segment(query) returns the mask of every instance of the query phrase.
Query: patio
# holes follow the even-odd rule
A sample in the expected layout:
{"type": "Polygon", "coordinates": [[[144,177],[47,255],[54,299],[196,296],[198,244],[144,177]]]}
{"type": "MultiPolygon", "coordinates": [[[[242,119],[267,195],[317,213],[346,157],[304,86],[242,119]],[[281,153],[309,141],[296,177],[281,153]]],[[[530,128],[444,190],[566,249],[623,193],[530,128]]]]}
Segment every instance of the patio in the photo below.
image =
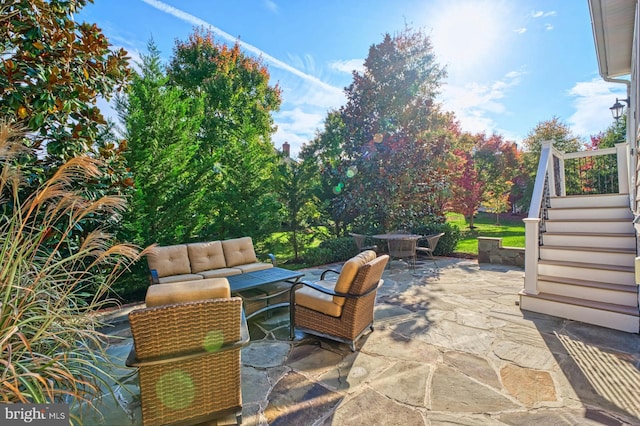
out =
{"type": "MultiPolygon", "coordinates": [[[[357,342],[360,351],[353,353],[344,345],[297,333],[295,341],[288,341],[288,315],[285,308],[268,318],[259,316],[250,321],[252,342],[242,350],[243,425],[346,425],[509,424],[595,425],[640,424],[640,336],[519,310],[517,293],[523,288],[523,270],[517,267],[483,264],[468,259],[438,258],[439,271],[433,270],[433,262],[419,259],[415,275],[405,264],[394,261],[385,273],[376,308],[376,331],[357,342]]],[[[109,395],[99,405],[106,418],[85,417],[84,424],[125,425],[142,424],[134,380],[116,392],[116,401],[109,395]]],[[[113,318],[115,326],[109,333],[125,339],[113,342],[108,351],[122,366],[131,346],[126,320],[126,309],[113,318]]],[[[306,281],[318,278],[322,269],[304,270],[306,281]]],[[[232,418],[217,424],[234,423],[232,418]]],[[[131,371],[123,367],[122,376],[131,371]]]]}

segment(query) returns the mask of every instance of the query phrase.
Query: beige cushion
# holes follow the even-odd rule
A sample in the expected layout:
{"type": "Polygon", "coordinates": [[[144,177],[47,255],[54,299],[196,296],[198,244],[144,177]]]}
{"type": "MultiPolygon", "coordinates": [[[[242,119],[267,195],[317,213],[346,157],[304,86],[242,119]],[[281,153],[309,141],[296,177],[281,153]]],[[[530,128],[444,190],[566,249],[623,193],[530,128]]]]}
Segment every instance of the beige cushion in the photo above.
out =
{"type": "Polygon", "coordinates": [[[187,245],[188,255],[191,265],[191,271],[194,273],[198,273],[204,271],[226,267],[224,253],[222,249],[222,243],[219,241],[211,241],[213,242],[192,243],[187,245]]]}
{"type": "Polygon", "coordinates": [[[222,241],[222,245],[227,267],[234,267],[238,265],[244,265],[257,262],[257,261],[251,237],[240,238],[227,240],[222,241]]]}
{"type": "Polygon", "coordinates": [[[256,262],[243,265],[237,265],[233,267],[241,270],[243,274],[244,273],[261,270],[268,269],[273,267],[273,264],[269,263],[256,262]]]}
{"type": "MultiPolygon", "coordinates": [[[[348,293],[352,283],[356,276],[361,266],[376,258],[376,251],[368,250],[360,253],[347,261],[343,266],[335,286],[335,292],[348,293]]],[[[346,298],[334,296],[334,303],[343,306],[346,298]]]]}
{"type": "Polygon", "coordinates": [[[224,278],[213,278],[204,280],[183,282],[167,284],[156,284],[149,287],[146,294],[145,301],[147,307],[157,306],[218,298],[230,298],[230,289],[228,281],[224,278]]]}
{"type": "Polygon", "coordinates": [[[150,269],[154,269],[158,272],[158,276],[162,277],[185,274],[190,274],[191,272],[187,246],[183,244],[181,245],[163,246],[154,247],[147,255],[147,261],[150,269]]]}
{"type": "MultiPolygon", "coordinates": [[[[322,293],[310,287],[305,286],[295,291],[295,301],[296,305],[300,305],[318,312],[335,317],[340,317],[342,309],[342,304],[335,304],[333,296],[322,293]]],[[[323,280],[314,283],[327,288],[333,289],[335,282],[323,280]]]]}
{"type": "Polygon", "coordinates": [[[204,278],[226,277],[229,276],[241,274],[243,272],[237,268],[218,268],[220,269],[215,269],[204,271],[197,273],[204,278]]]}
{"type": "Polygon", "coordinates": [[[178,282],[193,281],[202,280],[203,276],[199,274],[182,274],[178,275],[172,275],[164,277],[159,278],[158,281],[159,284],[164,284],[178,282]]]}

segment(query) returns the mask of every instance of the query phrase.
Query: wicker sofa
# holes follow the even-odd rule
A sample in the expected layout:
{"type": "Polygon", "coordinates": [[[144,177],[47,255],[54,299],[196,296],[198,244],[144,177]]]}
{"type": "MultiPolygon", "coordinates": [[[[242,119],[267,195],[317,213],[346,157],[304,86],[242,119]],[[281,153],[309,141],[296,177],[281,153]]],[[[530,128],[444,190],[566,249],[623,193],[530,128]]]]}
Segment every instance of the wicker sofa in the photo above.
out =
{"type": "Polygon", "coordinates": [[[223,277],[274,267],[276,263],[275,255],[269,254],[270,262],[262,262],[257,260],[251,237],[242,237],[228,240],[204,242],[154,247],[147,256],[151,284],[163,284],[223,277]]]}

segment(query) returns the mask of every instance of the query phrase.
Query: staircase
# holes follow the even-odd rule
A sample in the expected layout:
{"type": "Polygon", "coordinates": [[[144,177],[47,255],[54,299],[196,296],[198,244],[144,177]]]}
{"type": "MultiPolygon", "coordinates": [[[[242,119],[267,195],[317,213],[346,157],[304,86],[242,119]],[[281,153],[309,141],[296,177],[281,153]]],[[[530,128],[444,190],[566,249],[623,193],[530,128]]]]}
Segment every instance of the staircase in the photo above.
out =
{"type": "Polygon", "coordinates": [[[540,245],[537,266],[537,282],[534,291],[523,290],[520,294],[520,309],[547,314],[634,333],[640,333],[639,298],[634,269],[636,253],[636,238],[628,194],[604,194],[551,197],[540,245]]]}

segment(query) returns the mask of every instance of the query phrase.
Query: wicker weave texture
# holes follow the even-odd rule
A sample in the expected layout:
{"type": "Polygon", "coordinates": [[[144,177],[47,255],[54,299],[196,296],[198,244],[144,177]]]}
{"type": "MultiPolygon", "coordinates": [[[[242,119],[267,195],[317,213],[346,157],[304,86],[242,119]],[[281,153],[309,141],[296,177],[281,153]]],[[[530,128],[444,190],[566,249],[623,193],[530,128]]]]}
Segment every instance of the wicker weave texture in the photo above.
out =
{"type": "Polygon", "coordinates": [[[207,416],[215,417],[217,413],[241,409],[240,348],[207,355],[189,360],[141,367],[139,371],[143,425],[171,424],[177,422],[187,422],[191,419],[207,416]]]}
{"type": "Polygon", "coordinates": [[[205,349],[213,350],[223,344],[240,340],[240,324],[242,300],[239,296],[227,299],[215,299],[149,308],[132,311],[129,315],[131,330],[135,344],[137,359],[142,360],[159,356],[175,355],[181,353],[205,349]]]}
{"type": "MultiPolygon", "coordinates": [[[[295,305],[295,325],[321,333],[338,337],[343,339],[352,340],[373,322],[373,310],[375,303],[377,290],[364,297],[358,298],[347,298],[340,317],[333,317],[301,306],[295,305]]],[[[383,255],[367,263],[360,268],[348,292],[349,294],[358,295],[363,294],[375,287],[379,283],[389,258],[389,255],[383,255]]]]}

